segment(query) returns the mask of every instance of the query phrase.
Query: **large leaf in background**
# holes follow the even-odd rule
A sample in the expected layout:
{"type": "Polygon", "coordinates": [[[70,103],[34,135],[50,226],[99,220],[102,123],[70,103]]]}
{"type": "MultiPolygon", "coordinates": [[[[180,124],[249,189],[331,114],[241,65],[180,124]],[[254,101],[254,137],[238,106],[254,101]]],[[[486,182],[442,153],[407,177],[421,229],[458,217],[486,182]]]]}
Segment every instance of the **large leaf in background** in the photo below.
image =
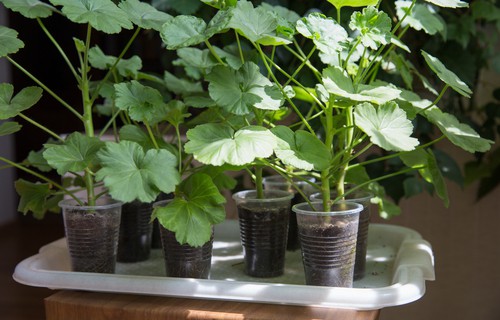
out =
{"type": "Polygon", "coordinates": [[[229,67],[223,66],[217,66],[205,77],[209,82],[209,92],[212,99],[221,107],[227,111],[235,114],[242,115],[250,113],[253,107],[266,110],[278,110],[285,100],[280,90],[261,74],[258,66],[252,62],[246,62],[239,70],[235,70],[229,67]]]}
{"type": "Polygon", "coordinates": [[[164,207],[155,208],[152,218],[157,218],[162,225],[167,229],[175,233],[177,241],[181,244],[188,244],[194,247],[198,247],[210,240],[212,233],[212,225],[222,222],[225,217],[225,211],[224,204],[226,201],[208,175],[196,173],[190,176],[180,184],[176,191],[176,197],[164,207]]]}
{"type": "Polygon", "coordinates": [[[172,19],[172,16],[164,12],[158,10],[154,7],[147,3],[136,0],[125,0],[119,4],[119,7],[127,13],[131,21],[138,26],[144,29],[152,29],[158,31],[160,31],[162,25],[169,20],[172,19]]]}
{"type": "Polygon", "coordinates": [[[143,85],[137,81],[133,80],[132,82],[115,84],[116,98],[115,102],[117,107],[122,110],[126,110],[132,120],[139,121],[149,124],[153,124],[162,120],[167,111],[167,107],[160,92],[157,89],[143,85]]]}
{"type": "Polygon", "coordinates": [[[188,80],[179,78],[165,70],[163,79],[166,86],[169,90],[176,94],[190,96],[191,94],[200,93],[204,92],[200,82],[192,82],[188,80]]]}
{"type": "Polygon", "coordinates": [[[243,165],[251,163],[256,158],[265,158],[272,155],[277,144],[277,139],[268,129],[256,126],[251,126],[245,127],[235,132],[229,125],[208,123],[200,125],[187,131],[187,135],[188,141],[185,145],[185,151],[193,155],[195,159],[203,163],[218,166],[225,164],[238,165],[243,165]]]}
{"type": "MultiPolygon", "coordinates": [[[[403,25],[409,24],[413,29],[418,30],[423,30],[428,34],[433,35],[437,33],[445,30],[446,25],[436,12],[431,10],[427,5],[416,3],[413,8],[411,12],[407,15],[403,22],[403,25]]],[[[400,20],[406,15],[412,3],[408,1],[396,1],[395,3],[397,11],[396,10],[397,15],[400,20]]]]}
{"type": "Polygon", "coordinates": [[[481,138],[479,134],[470,127],[469,125],[461,123],[453,115],[443,112],[435,107],[425,111],[424,114],[430,122],[438,126],[441,131],[452,143],[465,150],[472,153],[477,152],[483,152],[488,151],[494,142],[487,139],[481,138]]]}
{"type": "Polygon", "coordinates": [[[103,146],[105,144],[96,137],[89,137],[78,132],[75,132],[68,136],[63,144],[46,144],[45,147],[47,149],[43,152],[43,156],[47,161],[49,165],[57,170],[58,174],[62,175],[68,172],[80,172],[87,168],[91,168],[96,162],[96,154],[103,146]]]}
{"type": "Polygon", "coordinates": [[[468,3],[463,1],[457,0],[424,0],[430,3],[434,4],[441,7],[455,8],[459,8],[468,7],[468,3]]]}
{"type": "Polygon", "coordinates": [[[272,133],[278,137],[278,144],[275,150],[276,156],[286,165],[290,165],[296,168],[310,171],[314,169],[320,171],[328,168],[331,158],[329,150],[322,141],[312,134],[306,131],[301,130],[293,131],[285,126],[277,126],[271,129],[272,133]]]}
{"type": "Polygon", "coordinates": [[[283,37],[277,34],[278,22],[277,17],[271,12],[264,7],[259,7],[255,8],[251,2],[243,0],[238,2],[235,8],[231,10],[232,12],[232,17],[228,26],[234,29],[240,34],[248,39],[252,42],[264,45],[270,45],[274,46],[291,43],[289,39],[283,37]]]}
{"type": "Polygon", "coordinates": [[[339,9],[345,6],[351,7],[355,7],[374,6],[380,1],[378,0],[329,0],[327,1],[334,5],[337,9],[339,9]]]}
{"type": "Polygon", "coordinates": [[[393,102],[389,102],[382,105],[377,108],[368,103],[363,103],[354,107],[354,115],[355,125],[367,134],[370,138],[371,142],[388,151],[409,151],[414,149],[420,142],[411,136],[413,129],[413,125],[407,118],[406,113],[393,102]]]}
{"type": "Polygon", "coordinates": [[[11,118],[16,116],[23,111],[30,108],[39,101],[42,95],[42,89],[38,87],[28,87],[24,88],[14,96],[14,88],[12,84],[6,83],[0,83],[0,120],[11,118]]]}
{"type": "Polygon", "coordinates": [[[15,53],[20,49],[24,47],[24,42],[17,38],[18,34],[15,30],[0,25],[0,57],[2,57],[15,53]]]}
{"type": "Polygon", "coordinates": [[[95,29],[109,34],[118,33],[124,28],[130,30],[133,26],[126,13],[117,6],[110,0],[49,0],[54,5],[62,5],[62,11],[68,19],[76,23],[88,23],[95,29]]]}
{"type": "Polygon", "coordinates": [[[17,210],[25,214],[31,211],[36,219],[42,219],[47,211],[57,212],[59,209],[58,204],[64,197],[60,194],[56,196],[51,184],[45,183],[33,183],[19,178],[15,183],[16,192],[21,196],[17,210]]]}
{"type": "Polygon", "coordinates": [[[134,200],[139,200],[143,202],[150,202],[154,201],[160,192],[169,193],[175,190],[176,185],[180,182],[180,176],[177,170],[177,158],[171,153],[165,149],[144,151],[140,145],[131,141],[122,141],[119,143],[109,142],[97,155],[101,163],[102,167],[96,174],[96,179],[103,182],[109,190],[110,195],[115,199],[125,202],[130,202],[134,200]]]}
{"type": "MultiPolygon", "coordinates": [[[[105,55],[104,53],[99,47],[95,46],[89,50],[89,61],[91,65],[95,68],[99,69],[104,70],[110,69],[115,63],[117,58],[109,55],[105,55]]],[[[116,69],[121,76],[126,77],[131,77],[135,78],[142,67],[142,59],[138,56],[133,56],[127,59],[120,59],[116,65],[116,69]]]]}
{"type": "Polygon", "coordinates": [[[362,10],[362,12],[355,12],[351,15],[351,19],[349,25],[351,29],[360,33],[361,41],[364,46],[376,50],[381,45],[388,44],[391,40],[391,19],[385,12],[379,11],[374,7],[367,7],[362,10]]]}
{"type": "Polygon", "coordinates": [[[22,15],[27,18],[44,18],[50,16],[56,9],[48,4],[38,0],[0,0],[0,1],[5,7],[10,9],[13,11],[18,12],[22,15]]]}
{"type": "Polygon", "coordinates": [[[6,122],[0,123],[0,136],[10,135],[11,134],[19,131],[21,128],[22,126],[17,122],[10,121],[6,122]]]}
{"type": "MultiPolygon", "coordinates": [[[[236,6],[237,2],[237,0],[199,0],[202,2],[206,4],[214,7],[218,9],[222,9],[227,7],[236,6]]],[[[158,0],[160,1],[162,0],[158,0]]]]}
{"type": "Polygon", "coordinates": [[[459,79],[459,78],[456,74],[449,70],[436,58],[430,55],[422,50],[422,54],[426,62],[433,72],[444,82],[457,92],[462,95],[469,98],[472,93],[471,89],[467,85],[466,83],[459,79]]]}
{"type": "Polygon", "coordinates": [[[139,144],[144,150],[155,149],[157,144],[161,149],[166,149],[172,153],[177,155],[177,149],[173,146],[166,143],[163,139],[159,137],[155,137],[156,141],[156,146],[147,132],[136,125],[125,125],[120,128],[119,134],[120,140],[126,140],[135,142],[139,144]]]}

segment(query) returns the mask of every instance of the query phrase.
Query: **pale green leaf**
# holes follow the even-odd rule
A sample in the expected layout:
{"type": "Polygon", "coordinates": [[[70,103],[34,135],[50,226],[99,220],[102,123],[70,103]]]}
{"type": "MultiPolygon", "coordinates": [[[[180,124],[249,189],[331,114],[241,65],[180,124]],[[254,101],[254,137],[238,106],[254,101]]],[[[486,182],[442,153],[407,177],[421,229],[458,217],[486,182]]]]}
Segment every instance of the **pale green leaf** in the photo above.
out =
{"type": "Polygon", "coordinates": [[[115,103],[119,109],[127,111],[131,119],[149,124],[153,124],[162,120],[167,110],[166,105],[161,94],[157,89],[143,85],[137,81],[134,80],[130,82],[115,84],[116,98],[115,103]]]}
{"type": "Polygon", "coordinates": [[[168,49],[172,50],[184,47],[186,47],[198,44],[206,40],[205,30],[207,26],[206,22],[202,19],[194,16],[181,15],[175,17],[164,24],[161,29],[160,34],[163,41],[168,49]]]}
{"type": "Polygon", "coordinates": [[[9,122],[2,122],[0,125],[0,136],[10,135],[11,134],[20,131],[22,127],[19,123],[11,121],[7,121],[9,122]]]}
{"type": "Polygon", "coordinates": [[[54,5],[61,5],[63,14],[70,20],[76,23],[84,24],[88,23],[95,29],[109,34],[118,33],[124,28],[130,30],[133,26],[126,13],[122,10],[110,0],[49,0],[54,5]]]}
{"type": "Polygon", "coordinates": [[[467,85],[466,83],[459,79],[459,78],[456,74],[449,70],[436,58],[430,55],[424,51],[421,52],[427,64],[431,69],[431,70],[435,72],[439,78],[457,92],[462,95],[469,98],[472,93],[471,89],[467,85]]]}
{"type": "Polygon", "coordinates": [[[465,150],[472,153],[477,152],[484,152],[489,150],[493,141],[483,138],[468,125],[459,122],[456,117],[450,114],[442,112],[439,108],[432,108],[424,112],[429,121],[437,126],[441,131],[452,143],[465,150]]]}
{"type": "Polygon", "coordinates": [[[245,127],[235,132],[229,125],[208,123],[200,125],[187,131],[187,135],[188,141],[185,145],[185,152],[193,154],[194,158],[202,163],[217,166],[225,164],[238,165],[245,165],[250,163],[257,158],[266,158],[272,155],[277,144],[277,139],[269,130],[262,127],[254,126],[245,127]]]}
{"type": "Polygon", "coordinates": [[[408,151],[412,150],[419,144],[418,140],[412,137],[413,125],[407,118],[406,113],[393,102],[388,102],[376,108],[372,105],[368,103],[363,103],[355,106],[354,113],[355,125],[366,133],[370,138],[371,142],[388,151],[408,151]]]}
{"type": "Polygon", "coordinates": [[[38,87],[28,87],[24,88],[14,96],[14,88],[12,84],[6,83],[0,83],[0,120],[6,119],[14,117],[25,110],[31,107],[39,101],[42,95],[42,89],[38,87]]]}
{"type": "Polygon", "coordinates": [[[0,26],[0,57],[3,57],[15,53],[20,49],[24,47],[24,42],[17,38],[18,34],[16,30],[11,29],[4,26],[0,26]]]}
{"type": "Polygon", "coordinates": [[[361,41],[364,46],[369,47],[375,50],[381,45],[389,44],[391,40],[391,19],[385,12],[379,11],[374,7],[370,6],[362,10],[362,12],[354,12],[351,16],[349,26],[352,30],[360,32],[361,41]]]}
{"type": "Polygon", "coordinates": [[[209,92],[212,99],[221,107],[227,111],[235,114],[242,115],[250,113],[253,107],[266,110],[278,110],[284,101],[282,94],[276,86],[268,79],[261,74],[259,68],[255,63],[247,62],[238,70],[223,66],[214,67],[211,73],[205,77],[209,82],[209,92]]]}
{"type": "Polygon", "coordinates": [[[158,10],[154,7],[147,3],[136,0],[125,0],[119,4],[119,7],[127,13],[131,21],[138,26],[144,29],[152,29],[158,31],[160,31],[162,25],[166,22],[173,18],[172,16],[164,12],[158,10]]]}
{"type": "Polygon", "coordinates": [[[46,150],[43,152],[43,156],[47,161],[49,165],[57,170],[58,174],[62,175],[68,172],[80,172],[87,168],[91,168],[97,163],[96,155],[99,150],[103,147],[104,143],[95,137],[89,137],[78,132],[75,132],[68,136],[63,144],[45,144],[46,150]]]}
{"type": "Polygon", "coordinates": [[[205,243],[210,240],[212,233],[212,226],[223,221],[225,217],[225,213],[224,204],[226,201],[208,175],[198,173],[190,176],[180,184],[176,192],[175,198],[163,207],[155,208],[153,216],[167,229],[175,233],[177,241],[182,244],[188,244],[194,247],[202,246],[205,243]]]}
{"type": "Polygon", "coordinates": [[[21,179],[20,179],[15,182],[15,188],[20,197],[19,204],[17,210],[25,214],[32,212],[34,217],[38,219],[42,219],[46,212],[50,211],[54,212],[58,212],[58,203],[63,198],[61,194],[55,194],[55,190],[52,189],[53,185],[46,183],[34,183],[21,179]]]}
{"type": "MultiPolygon", "coordinates": [[[[427,5],[417,3],[403,21],[403,25],[410,25],[413,29],[418,30],[424,30],[428,34],[433,35],[439,32],[441,32],[445,29],[445,25],[442,19],[440,19],[437,13],[429,8],[427,5]]],[[[401,20],[409,10],[411,2],[407,1],[396,1],[395,3],[397,11],[396,12],[399,19],[401,20]]]]}
{"type": "Polygon", "coordinates": [[[294,132],[286,126],[277,126],[271,129],[272,133],[278,137],[278,144],[275,150],[276,156],[286,165],[290,165],[296,168],[310,171],[314,169],[320,171],[328,168],[331,159],[330,152],[323,142],[314,135],[309,132],[301,130],[298,130],[294,132]]]}
{"type": "Polygon", "coordinates": [[[52,14],[55,9],[51,5],[41,1],[37,0],[0,0],[0,1],[5,7],[10,9],[13,11],[18,12],[22,15],[27,18],[44,18],[48,17],[52,14]]]}
{"type": "Polygon", "coordinates": [[[337,9],[339,9],[345,6],[352,7],[359,7],[372,6],[376,5],[380,1],[378,0],[329,0],[327,1],[334,5],[337,9]]]}
{"type": "Polygon", "coordinates": [[[109,190],[110,195],[115,199],[125,202],[130,202],[134,200],[139,200],[143,202],[153,202],[160,193],[160,192],[169,193],[175,190],[176,185],[180,182],[180,176],[177,170],[177,159],[173,154],[166,150],[162,149],[157,150],[153,149],[145,152],[139,144],[131,141],[121,141],[120,143],[108,142],[105,148],[101,150],[98,154],[102,167],[96,174],[96,179],[103,182],[109,190]]]}
{"type": "Polygon", "coordinates": [[[457,0],[424,0],[426,1],[433,4],[441,7],[452,8],[463,8],[468,7],[468,3],[463,1],[457,0]]]}
{"type": "MultiPolygon", "coordinates": [[[[116,65],[116,69],[121,76],[126,77],[136,78],[138,73],[142,67],[142,59],[138,56],[135,55],[127,59],[121,58],[116,65]]],[[[102,70],[106,70],[111,68],[115,63],[117,59],[115,56],[105,55],[103,51],[99,47],[95,46],[89,50],[89,61],[91,65],[95,68],[102,70]]]]}

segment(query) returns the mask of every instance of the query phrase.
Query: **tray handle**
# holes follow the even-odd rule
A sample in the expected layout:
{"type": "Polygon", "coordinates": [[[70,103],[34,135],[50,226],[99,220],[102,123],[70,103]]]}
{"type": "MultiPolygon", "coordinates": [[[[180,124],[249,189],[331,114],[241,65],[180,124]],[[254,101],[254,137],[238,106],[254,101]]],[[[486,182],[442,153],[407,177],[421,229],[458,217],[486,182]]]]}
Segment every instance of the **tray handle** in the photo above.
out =
{"type": "Polygon", "coordinates": [[[395,269],[393,273],[393,283],[399,282],[400,278],[401,272],[406,269],[408,270],[417,268],[421,270],[423,279],[432,281],[435,280],[434,259],[432,248],[430,243],[423,239],[418,238],[416,239],[405,239],[402,243],[397,254],[395,264],[394,262],[395,269]]]}

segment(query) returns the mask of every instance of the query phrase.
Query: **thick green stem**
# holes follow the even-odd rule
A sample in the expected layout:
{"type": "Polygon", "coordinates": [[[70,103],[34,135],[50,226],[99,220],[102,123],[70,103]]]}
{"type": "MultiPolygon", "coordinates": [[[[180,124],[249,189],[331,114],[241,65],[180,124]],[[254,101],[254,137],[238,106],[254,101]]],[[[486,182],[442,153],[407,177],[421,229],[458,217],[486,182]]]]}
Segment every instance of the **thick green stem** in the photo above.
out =
{"type": "MultiPolygon", "coordinates": [[[[323,211],[329,211],[330,207],[331,194],[330,179],[330,168],[327,168],[321,171],[321,190],[323,205],[323,211]]],[[[325,110],[325,124],[324,122],[325,130],[325,146],[329,149],[331,157],[333,154],[333,108],[330,103],[325,110]]]]}
{"type": "Polygon", "coordinates": [[[255,183],[257,194],[257,198],[261,199],[264,198],[263,185],[263,170],[262,166],[257,165],[254,167],[255,177],[255,183]]]}

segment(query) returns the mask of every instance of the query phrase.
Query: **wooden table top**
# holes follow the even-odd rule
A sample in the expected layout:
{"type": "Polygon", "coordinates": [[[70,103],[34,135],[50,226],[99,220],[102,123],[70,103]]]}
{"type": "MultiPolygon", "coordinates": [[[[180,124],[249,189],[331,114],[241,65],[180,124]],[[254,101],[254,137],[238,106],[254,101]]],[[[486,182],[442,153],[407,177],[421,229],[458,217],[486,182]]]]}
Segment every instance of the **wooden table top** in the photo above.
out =
{"type": "Polygon", "coordinates": [[[251,320],[269,319],[282,320],[309,319],[362,320],[377,320],[381,310],[361,311],[346,309],[311,307],[228,301],[178,298],[140,295],[77,291],[70,291],[62,290],[45,299],[46,320],[83,320],[118,319],[123,320],[192,319],[251,320]]]}

